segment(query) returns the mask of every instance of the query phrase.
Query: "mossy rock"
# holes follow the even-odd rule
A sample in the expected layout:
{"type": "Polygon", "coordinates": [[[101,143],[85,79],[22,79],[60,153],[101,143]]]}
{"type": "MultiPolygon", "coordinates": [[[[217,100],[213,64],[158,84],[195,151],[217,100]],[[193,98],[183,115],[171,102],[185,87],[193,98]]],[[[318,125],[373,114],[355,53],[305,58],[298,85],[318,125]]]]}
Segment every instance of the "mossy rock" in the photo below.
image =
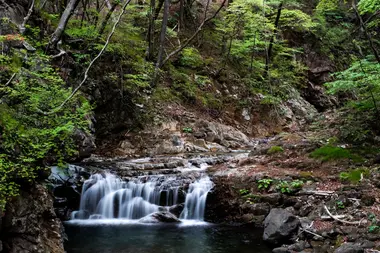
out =
{"type": "Polygon", "coordinates": [[[269,148],[267,152],[268,155],[271,155],[279,153],[283,153],[284,151],[285,150],[281,147],[279,146],[273,146],[269,148]]]}

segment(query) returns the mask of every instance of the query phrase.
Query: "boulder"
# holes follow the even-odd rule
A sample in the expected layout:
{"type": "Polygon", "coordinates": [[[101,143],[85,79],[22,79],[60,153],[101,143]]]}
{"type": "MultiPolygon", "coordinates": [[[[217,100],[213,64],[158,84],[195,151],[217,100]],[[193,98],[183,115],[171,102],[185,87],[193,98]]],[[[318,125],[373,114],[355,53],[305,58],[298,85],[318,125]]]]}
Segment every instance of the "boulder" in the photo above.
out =
{"type": "Polygon", "coordinates": [[[184,208],[184,204],[179,204],[177,205],[172,206],[169,208],[169,212],[173,214],[178,217],[179,217],[184,208]]]}
{"type": "Polygon", "coordinates": [[[44,185],[37,184],[27,191],[20,191],[20,194],[7,203],[5,216],[3,217],[2,234],[7,235],[2,241],[3,247],[7,253],[24,253],[45,252],[64,253],[63,242],[63,227],[60,220],[57,218],[53,208],[53,198],[44,185]]]}
{"type": "Polygon", "coordinates": [[[169,223],[174,223],[181,222],[175,215],[167,211],[162,211],[160,212],[156,212],[148,215],[144,217],[139,220],[140,223],[158,223],[162,222],[169,223]]]}
{"type": "Polygon", "coordinates": [[[263,240],[268,243],[275,245],[278,245],[282,243],[290,240],[292,236],[296,233],[300,223],[299,219],[295,216],[289,212],[283,209],[275,208],[270,211],[264,222],[264,229],[263,240]]]}
{"type": "Polygon", "coordinates": [[[356,244],[350,243],[347,243],[343,244],[338,248],[333,252],[335,253],[364,253],[364,249],[360,246],[356,244]]]}

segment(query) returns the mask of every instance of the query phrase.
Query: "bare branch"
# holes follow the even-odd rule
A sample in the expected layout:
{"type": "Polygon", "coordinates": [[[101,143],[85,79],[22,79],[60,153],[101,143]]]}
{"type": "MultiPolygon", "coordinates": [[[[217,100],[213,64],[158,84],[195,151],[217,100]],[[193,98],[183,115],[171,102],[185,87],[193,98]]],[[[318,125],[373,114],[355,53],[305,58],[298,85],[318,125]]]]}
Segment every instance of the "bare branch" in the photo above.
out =
{"type": "Polygon", "coordinates": [[[7,82],[5,85],[6,86],[8,86],[13,80],[17,73],[14,73],[11,77],[7,82]]]}
{"type": "Polygon", "coordinates": [[[89,71],[93,65],[100,57],[104,52],[109,44],[110,40],[115,32],[116,28],[120,22],[121,18],[124,14],[126,10],[126,8],[131,1],[132,0],[127,0],[125,3],[119,16],[107,38],[106,42],[101,50],[97,56],[91,61],[84,74],[84,77],[80,84],[76,87],[73,91],[59,106],[55,108],[50,111],[46,112],[39,110],[38,111],[43,114],[45,115],[49,115],[53,114],[57,112],[66,104],[67,104],[70,99],[73,98],[86,81],[88,79],[88,75],[89,71]]]}
{"type": "Polygon", "coordinates": [[[326,205],[324,205],[324,208],[328,215],[333,219],[339,222],[352,225],[359,225],[367,223],[367,220],[363,220],[363,219],[359,221],[354,221],[354,222],[342,220],[338,218],[336,217],[338,216],[333,216],[329,210],[328,209],[326,205]]]}
{"type": "Polygon", "coordinates": [[[22,23],[19,28],[21,34],[25,34],[24,33],[26,29],[25,26],[31,15],[32,14],[35,2],[35,0],[32,0],[32,3],[29,9],[27,14],[24,18],[22,23]]]}
{"type": "Polygon", "coordinates": [[[196,37],[203,28],[204,25],[211,20],[216,17],[216,16],[221,10],[224,6],[227,0],[223,0],[223,1],[217,10],[211,17],[207,18],[207,13],[209,5],[209,1],[207,1],[206,9],[204,13],[204,19],[194,34],[185,42],[183,44],[173,51],[164,59],[159,67],[161,68],[169,59],[180,52],[186,47],[187,47],[192,40],[196,37]]]}

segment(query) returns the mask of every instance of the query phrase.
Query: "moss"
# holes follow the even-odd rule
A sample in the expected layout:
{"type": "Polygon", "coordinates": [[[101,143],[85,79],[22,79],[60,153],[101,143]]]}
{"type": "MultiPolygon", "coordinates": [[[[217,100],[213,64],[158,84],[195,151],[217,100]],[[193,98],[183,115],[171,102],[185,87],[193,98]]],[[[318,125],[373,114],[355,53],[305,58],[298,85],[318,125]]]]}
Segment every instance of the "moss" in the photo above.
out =
{"type": "Polygon", "coordinates": [[[278,146],[272,146],[267,152],[267,154],[271,155],[273,154],[280,153],[284,152],[284,149],[282,147],[278,146]]]}
{"type": "Polygon", "coordinates": [[[359,169],[352,170],[345,172],[341,172],[339,176],[342,181],[347,181],[353,183],[359,183],[363,176],[364,177],[368,177],[370,173],[368,169],[366,168],[357,168],[359,169]]]}
{"type": "Polygon", "coordinates": [[[359,155],[353,154],[352,154],[350,150],[345,148],[333,146],[331,145],[327,145],[313,151],[310,155],[310,157],[322,160],[323,161],[329,161],[345,159],[350,159],[354,161],[355,162],[360,162],[363,160],[359,155]]]}

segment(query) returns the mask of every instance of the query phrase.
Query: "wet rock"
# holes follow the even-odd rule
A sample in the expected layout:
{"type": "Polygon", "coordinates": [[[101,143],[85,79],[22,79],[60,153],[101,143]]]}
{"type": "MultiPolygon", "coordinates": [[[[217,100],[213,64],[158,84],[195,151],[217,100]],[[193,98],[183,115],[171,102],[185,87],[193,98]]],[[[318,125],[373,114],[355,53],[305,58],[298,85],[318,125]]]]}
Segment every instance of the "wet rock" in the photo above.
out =
{"type": "Polygon", "coordinates": [[[94,135],[93,135],[82,130],[76,129],[74,132],[74,140],[79,149],[78,158],[77,156],[76,160],[81,160],[84,158],[90,157],[93,152],[94,152],[96,148],[94,135]]]}
{"type": "Polygon", "coordinates": [[[161,211],[163,212],[156,212],[151,214],[144,217],[139,220],[140,223],[158,223],[162,222],[169,223],[176,223],[181,222],[175,215],[171,213],[166,211],[161,211]]]}
{"type": "Polygon", "coordinates": [[[173,214],[178,217],[179,217],[184,208],[184,204],[179,204],[177,205],[172,206],[169,208],[169,212],[173,214]]]}
{"type": "Polygon", "coordinates": [[[283,209],[275,208],[270,211],[264,222],[264,231],[263,240],[271,244],[277,245],[283,242],[288,242],[296,232],[300,224],[300,222],[298,218],[289,212],[283,209]]]}
{"type": "Polygon", "coordinates": [[[335,250],[334,253],[364,253],[364,249],[360,246],[356,244],[350,243],[345,243],[335,250]]]}

